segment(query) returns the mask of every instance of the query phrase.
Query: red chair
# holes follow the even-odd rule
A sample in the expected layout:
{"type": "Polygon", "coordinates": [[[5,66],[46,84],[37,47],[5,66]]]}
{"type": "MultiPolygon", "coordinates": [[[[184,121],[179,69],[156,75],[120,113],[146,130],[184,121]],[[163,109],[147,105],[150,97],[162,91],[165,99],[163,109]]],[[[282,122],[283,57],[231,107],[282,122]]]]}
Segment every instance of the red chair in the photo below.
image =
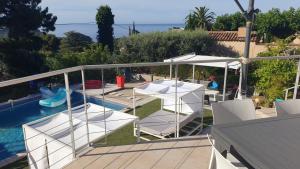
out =
{"type": "Polygon", "coordinates": [[[85,88],[88,89],[100,89],[102,86],[102,81],[100,80],[86,80],[85,83],[85,88]]]}

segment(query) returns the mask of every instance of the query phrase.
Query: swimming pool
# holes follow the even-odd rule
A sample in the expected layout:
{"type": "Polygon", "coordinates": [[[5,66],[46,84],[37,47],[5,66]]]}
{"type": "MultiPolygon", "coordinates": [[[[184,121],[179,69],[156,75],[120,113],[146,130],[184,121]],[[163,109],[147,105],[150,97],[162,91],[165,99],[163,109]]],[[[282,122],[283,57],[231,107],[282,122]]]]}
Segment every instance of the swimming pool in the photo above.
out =
{"type": "MultiPolygon", "coordinates": [[[[0,161],[21,152],[25,151],[24,141],[22,128],[22,124],[24,124],[47,116],[66,110],[67,108],[66,104],[53,108],[49,108],[41,107],[38,102],[39,102],[39,97],[32,99],[27,99],[12,107],[4,106],[0,107],[0,161]]],[[[106,107],[116,110],[120,110],[126,107],[126,106],[116,103],[106,101],[104,102],[100,99],[92,97],[88,97],[88,102],[103,106],[103,102],[106,107]]],[[[83,104],[83,98],[81,94],[74,91],[71,96],[72,98],[72,107],[74,107],[83,104]]]]}

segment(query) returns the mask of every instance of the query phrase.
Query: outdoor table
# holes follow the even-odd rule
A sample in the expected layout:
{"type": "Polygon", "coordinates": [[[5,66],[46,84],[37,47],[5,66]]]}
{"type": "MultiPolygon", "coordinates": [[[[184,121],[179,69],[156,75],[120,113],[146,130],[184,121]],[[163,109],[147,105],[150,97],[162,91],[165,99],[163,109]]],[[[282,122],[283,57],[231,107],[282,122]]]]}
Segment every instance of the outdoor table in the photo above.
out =
{"type": "Polygon", "coordinates": [[[212,131],[212,135],[215,140],[216,148],[221,152],[233,150],[239,154],[243,159],[255,169],[300,169],[300,114],[296,115],[291,115],[284,117],[276,117],[261,119],[247,121],[213,126],[212,131]]]}

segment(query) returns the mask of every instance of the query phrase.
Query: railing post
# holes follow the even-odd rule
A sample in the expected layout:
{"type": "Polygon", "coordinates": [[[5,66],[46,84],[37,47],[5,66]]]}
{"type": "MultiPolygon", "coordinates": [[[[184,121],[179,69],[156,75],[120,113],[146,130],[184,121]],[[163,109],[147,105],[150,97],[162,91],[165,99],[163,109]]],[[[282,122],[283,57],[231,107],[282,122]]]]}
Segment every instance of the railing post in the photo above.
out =
{"type": "Polygon", "coordinates": [[[297,95],[299,81],[300,71],[300,61],[299,59],[298,65],[296,78],[295,83],[294,91],[293,95],[293,99],[296,99],[297,95]]]}
{"type": "Polygon", "coordinates": [[[225,69],[224,77],[223,92],[223,101],[225,101],[226,93],[227,78],[228,72],[228,62],[226,62],[225,69]]]}
{"type": "Polygon", "coordinates": [[[71,137],[72,150],[73,158],[77,157],[76,156],[75,144],[74,133],[73,123],[72,114],[71,102],[70,91],[68,75],[68,73],[64,73],[65,86],[66,90],[67,101],[67,105],[69,118],[70,129],[71,137]]]}
{"type": "Polygon", "coordinates": [[[175,137],[178,138],[179,136],[179,128],[178,124],[179,114],[177,110],[177,106],[178,102],[177,97],[177,89],[178,85],[177,87],[178,81],[178,66],[176,63],[175,72],[175,111],[174,111],[176,118],[175,122],[176,126],[175,129],[176,127],[175,137]]]}
{"type": "Polygon", "coordinates": [[[193,63],[193,68],[192,72],[193,70],[192,75],[193,83],[195,83],[195,65],[193,63]]]}
{"type": "MultiPolygon", "coordinates": [[[[133,111],[133,115],[136,116],[136,110],[135,106],[136,108],[135,101],[135,91],[133,87],[133,91],[132,96],[133,96],[132,103],[133,111]]],[[[136,130],[137,128],[135,120],[133,123],[134,132],[134,136],[137,136],[136,130]]]]}
{"type": "Polygon", "coordinates": [[[104,117],[104,121],[105,137],[105,144],[107,144],[107,130],[106,119],[106,115],[105,102],[105,98],[104,94],[105,92],[104,88],[105,90],[104,81],[104,70],[102,67],[101,72],[102,83],[101,81],[102,85],[101,83],[102,91],[102,101],[103,105],[104,117]]]}
{"type": "Polygon", "coordinates": [[[45,139],[45,150],[46,158],[45,156],[47,163],[47,167],[45,168],[50,168],[49,154],[48,150],[47,139],[45,139]]]}
{"type": "Polygon", "coordinates": [[[285,100],[289,99],[288,98],[288,94],[289,90],[285,90],[285,100]]]}
{"type": "Polygon", "coordinates": [[[171,58],[170,71],[170,80],[172,80],[172,68],[173,70],[172,65],[173,60],[171,58]]]}
{"type": "Polygon", "coordinates": [[[136,123],[136,129],[134,129],[135,133],[136,131],[137,143],[140,143],[140,130],[139,117],[138,119],[133,122],[136,123]]]}
{"type": "Polygon", "coordinates": [[[84,104],[84,107],[86,122],[87,138],[88,145],[90,146],[89,130],[88,121],[87,105],[86,93],[85,82],[85,76],[84,69],[81,69],[82,83],[82,92],[84,104]]]}

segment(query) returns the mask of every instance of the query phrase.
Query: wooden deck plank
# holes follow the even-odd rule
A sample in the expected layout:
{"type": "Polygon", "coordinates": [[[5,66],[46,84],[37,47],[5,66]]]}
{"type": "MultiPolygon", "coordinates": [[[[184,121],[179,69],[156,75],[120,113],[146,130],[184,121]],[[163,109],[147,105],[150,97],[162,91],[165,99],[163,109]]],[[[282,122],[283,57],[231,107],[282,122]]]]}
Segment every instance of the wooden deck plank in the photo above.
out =
{"type": "Polygon", "coordinates": [[[156,169],[167,168],[175,168],[181,164],[185,159],[200,143],[200,141],[198,140],[196,140],[191,141],[185,141],[177,142],[177,144],[165,154],[163,158],[155,164],[154,168],[156,169]]]}
{"type": "Polygon", "coordinates": [[[92,163],[91,163],[84,168],[88,169],[105,168],[106,166],[111,164],[113,161],[117,161],[118,159],[122,154],[123,153],[129,150],[135,145],[126,145],[124,146],[120,146],[116,147],[107,153],[106,153],[101,156],[95,161],[92,163]]]}
{"type": "Polygon", "coordinates": [[[150,144],[138,144],[133,147],[127,152],[124,152],[119,158],[109,165],[104,168],[108,169],[125,168],[129,165],[137,158],[143,153],[143,150],[148,148],[152,145],[150,144]]]}
{"type": "Polygon", "coordinates": [[[83,168],[94,169],[98,169],[102,168],[109,169],[115,169],[120,168],[125,169],[148,169],[153,168],[160,169],[158,168],[171,169],[178,168],[191,169],[195,168],[202,169],[207,169],[210,157],[210,146],[206,138],[194,138],[190,139],[171,140],[138,144],[121,146],[109,147],[99,147],[87,153],[66,167],[66,169],[79,169],[83,168]]]}
{"type": "Polygon", "coordinates": [[[208,140],[203,140],[202,143],[199,144],[199,147],[195,148],[185,159],[186,160],[183,160],[181,165],[176,168],[184,169],[188,168],[189,169],[206,169],[209,167],[209,163],[211,154],[211,148],[210,144],[208,140]]]}

